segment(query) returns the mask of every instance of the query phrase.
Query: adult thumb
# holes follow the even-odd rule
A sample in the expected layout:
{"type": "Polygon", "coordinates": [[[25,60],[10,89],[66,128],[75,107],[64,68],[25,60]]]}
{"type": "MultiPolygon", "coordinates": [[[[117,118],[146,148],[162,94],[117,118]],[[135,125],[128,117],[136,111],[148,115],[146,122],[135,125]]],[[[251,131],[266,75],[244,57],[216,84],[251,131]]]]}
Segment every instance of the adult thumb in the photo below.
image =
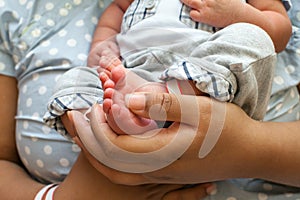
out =
{"type": "MultiPolygon", "coordinates": [[[[210,104],[209,98],[190,95],[177,95],[169,93],[135,93],[126,95],[125,99],[126,105],[132,112],[139,116],[148,118],[159,121],[172,121],[184,123],[191,125],[198,125],[200,117],[200,109],[204,106],[200,106],[200,102],[199,98],[206,100],[207,102],[203,101],[204,104],[210,104]]],[[[202,104],[202,99],[201,103],[202,104]]]]}

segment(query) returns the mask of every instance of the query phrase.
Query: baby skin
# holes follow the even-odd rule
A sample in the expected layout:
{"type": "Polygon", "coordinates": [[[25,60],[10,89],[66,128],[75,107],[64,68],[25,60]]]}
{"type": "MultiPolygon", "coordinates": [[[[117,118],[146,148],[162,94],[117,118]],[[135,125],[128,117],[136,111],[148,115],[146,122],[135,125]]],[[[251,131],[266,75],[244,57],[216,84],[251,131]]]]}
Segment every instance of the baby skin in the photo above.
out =
{"type": "Polygon", "coordinates": [[[156,129],[158,127],[155,121],[137,116],[128,109],[125,104],[125,95],[135,92],[167,92],[164,84],[159,83],[149,82],[142,78],[136,74],[128,70],[126,70],[119,59],[115,57],[114,58],[102,57],[100,61],[100,67],[98,70],[104,93],[103,100],[103,109],[106,114],[108,123],[115,132],[119,134],[126,134],[135,135],[144,133],[150,130],[156,129]]]}
{"type": "MultiPolygon", "coordinates": [[[[103,109],[107,116],[107,121],[111,128],[118,134],[127,134],[134,135],[141,134],[159,127],[155,121],[137,116],[128,109],[125,104],[125,95],[135,92],[149,92],[164,93],[168,92],[166,88],[166,84],[164,83],[149,82],[131,71],[125,68],[117,57],[109,55],[102,56],[99,63],[100,67],[98,70],[104,92],[103,101],[103,109]]],[[[181,94],[190,95],[206,95],[206,94],[198,90],[193,82],[185,81],[177,81],[181,91],[181,94]]]]}

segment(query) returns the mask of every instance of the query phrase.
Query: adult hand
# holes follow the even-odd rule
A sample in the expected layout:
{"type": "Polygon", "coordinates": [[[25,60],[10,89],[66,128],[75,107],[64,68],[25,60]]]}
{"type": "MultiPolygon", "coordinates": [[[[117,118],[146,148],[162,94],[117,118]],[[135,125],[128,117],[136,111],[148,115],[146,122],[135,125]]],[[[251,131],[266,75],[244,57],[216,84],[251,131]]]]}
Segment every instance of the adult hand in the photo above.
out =
{"type": "MultiPolygon", "coordinates": [[[[204,198],[215,190],[215,185],[211,183],[205,183],[201,184],[196,184],[192,187],[184,188],[183,185],[176,185],[172,184],[168,187],[166,184],[160,185],[155,186],[155,184],[149,185],[149,184],[137,186],[134,186],[136,191],[143,192],[143,194],[147,195],[147,190],[149,194],[153,193],[153,192],[158,194],[154,195],[149,195],[155,198],[156,200],[159,195],[163,194],[162,200],[186,199],[197,200],[204,198]]],[[[92,155],[85,147],[85,146],[81,140],[82,139],[89,145],[93,144],[93,141],[97,140],[89,129],[89,125],[86,121],[86,118],[83,117],[83,114],[78,111],[69,111],[66,115],[62,116],[62,119],[66,128],[76,143],[80,146],[84,153],[86,158],[92,165],[96,169],[101,172],[106,170],[109,174],[111,169],[105,166],[97,160],[92,155]],[[85,130],[83,133],[83,138],[79,138],[76,128],[81,127],[85,130]],[[72,126],[76,124],[79,126],[72,126]],[[76,121],[78,123],[73,123],[76,121]]],[[[135,184],[127,184],[130,185],[135,185],[139,183],[144,182],[139,175],[134,178],[130,178],[130,182],[135,184]]],[[[100,150],[97,144],[92,151],[100,150]]],[[[128,188],[126,193],[130,193],[130,190],[134,190],[133,188],[128,188]]],[[[126,182],[127,177],[124,176],[125,179],[120,182],[126,182]]],[[[79,132],[82,132],[81,128],[79,128],[79,132]]]]}
{"type": "MultiPolygon", "coordinates": [[[[128,102],[128,106],[132,111],[145,117],[150,116],[155,119],[161,119],[162,114],[156,115],[152,105],[156,105],[156,110],[165,110],[165,118],[171,121],[175,121],[169,128],[161,129],[153,135],[146,139],[143,137],[134,137],[126,135],[117,135],[113,132],[105,121],[105,117],[102,109],[100,105],[94,105],[89,117],[91,121],[89,125],[80,113],[72,111],[71,115],[74,119],[74,124],[81,142],[90,153],[105,165],[93,160],[93,165],[103,174],[113,182],[122,184],[135,185],[149,183],[197,183],[239,177],[259,177],[262,167],[259,160],[265,160],[265,151],[259,151],[265,147],[265,141],[255,140],[258,137],[253,137],[253,130],[258,128],[259,122],[252,120],[238,107],[229,103],[221,103],[206,97],[199,97],[182,95],[179,101],[177,97],[171,94],[154,94],[154,93],[130,98],[128,102]],[[180,157],[169,157],[171,154],[162,151],[157,157],[157,161],[161,162],[166,161],[168,165],[162,168],[153,171],[134,173],[135,167],[148,162],[137,156],[150,154],[158,151],[169,145],[178,134],[179,129],[183,136],[187,135],[188,140],[183,137],[183,142],[189,141],[192,135],[192,142],[180,157]],[[208,130],[216,126],[210,126],[211,121],[215,121],[212,113],[219,113],[218,108],[223,112],[225,107],[226,112],[223,120],[217,117],[217,119],[222,128],[217,130],[221,130],[216,144],[208,153],[205,157],[199,158],[199,152],[206,137],[208,130]],[[193,110],[189,110],[191,107],[191,100],[195,102],[196,98],[197,105],[193,110]],[[196,121],[193,114],[200,117],[196,121]],[[185,123],[176,123],[176,121],[183,121],[185,123]],[[130,170],[130,166],[132,166],[130,173],[124,170],[130,170]],[[168,163],[172,158],[174,162],[168,163]],[[253,148],[254,144],[257,148],[253,148]]],[[[174,153],[180,146],[180,142],[173,146],[174,153]]],[[[156,157],[149,157],[153,159],[156,157]]]]}

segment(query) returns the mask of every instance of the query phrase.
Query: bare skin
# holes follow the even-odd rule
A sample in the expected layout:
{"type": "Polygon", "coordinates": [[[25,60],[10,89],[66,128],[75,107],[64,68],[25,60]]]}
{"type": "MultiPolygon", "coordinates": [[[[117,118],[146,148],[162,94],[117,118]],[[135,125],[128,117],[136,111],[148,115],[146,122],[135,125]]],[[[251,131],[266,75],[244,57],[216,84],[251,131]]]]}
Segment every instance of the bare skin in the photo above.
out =
{"type": "MultiPolygon", "coordinates": [[[[80,160],[88,161],[91,165],[83,165],[79,163],[74,166],[70,174],[73,174],[73,176],[67,176],[71,178],[66,179],[62,185],[70,189],[70,191],[74,191],[81,190],[80,187],[86,188],[91,192],[90,186],[85,183],[81,180],[86,178],[86,180],[101,180],[103,184],[107,185],[101,192],[106,193],[103,195],[108,195],[107,199],[108,198],[117,200],[126,198],[131,199],[155,200],[159,199],[166,200],[187,199],[196,200],[202,199],[215,189],[215,185],[210,183],[197,184],[195,187],[187,188],[182,188],[183,184],[158,184],[154,183],[148,184],[135,184],[131,186],[121,185],[112,183],[110,179],[103,176],[101,172],[99,175],[100,168],[105,166],[100,163],[87,151],[85,147],[82,143],[77,131],[77,129],[74,125],[74,122],[77,121],[77,117],[74,121],[73,111],[67,113],[67,115],[62,116],[62,119],[66,128],[75,141],[81,148],[85,156],[80,156],[79,159],[80,160]],[[80,174],[75,174],[78,168],[86,172],[84,176],[80,174]],[[74,182],[79,182],[77,189],[73,186],[74,182]],[[111,194],[112,190],[114,194],[111,194]],[[138,193],[140,195],[135,195],[138,193]]],[[[91,199],[100,197],[95,197],[95,195],[99,194],[99,187],[97,186],[98,189],[93,192],[89,193],[91,199]]],[[[66,193],[58,190],[57,196],[66,197],[66,193]]],[[[83,199],[83,197],[78,197],[79,193],[75,193],[70,200],[74,198],[83,199]]],[[[126,178],[122,180],[126,182],[126,178]]],[[[92,185],[97,183],[93,182],[92,185]]]]}
{"type": "Polygon", "coordinates": [[[241,1],[237,0],[207,0],[203,1],[195,0],[180,0],[184,3],[192,8],[190,15],[193,20],[204,23],[209,24],[216,27],[225,27],[231,24],[239,22],[244,22],[253,24],[258,26],[265,30],[269,34],[273,41],[277,53],[284,50],[289,39],[291,34],[291,23],[282,4],[280,0],[261,1],[257,0],[248,0],[246,4],[241,1]]]}
{"type": "MultiPolygon", "coordinates": [[[[206,189],[210,185],[203,185],[190,189],[180,189],[183,185],[143,185],[135,187],[122,186],[111,182],[94,168],[86,158],[81,154],[75,164],[67,178],[61,183],[54,195],[56,200],[77,200],[88,199],[92,200],[102,198],[106,195],[110,195],[105,199],[123,200],[125,196],[129,199],[144,199],[155,200],[159,199],[168,200],[174,200],[178,198],[189,198],[197,200],[207,196],[206,189]]],[[[0,87],[1,91],[0,98],[2,103],[0,105],[0,112],[1,116],[5,116],[0,120],[1,134],[0,146],[2,150],[0,153],[0,171],[6,173],[1,173],[0,186],[0,193],[1,199],[32,200],[38,192],[44,185],[33,179],[27,172],[21,162],[17,150],[15,140],[15,116],[17,109],[17,99],[18,93],[17,86],[17,82],[14,78],[0,75],[0,87]]]]}
{"type": "MultiPolygon", "coordinates": [[[[88,61],[89,66],[99,66],[105,71],[100,76],[104,90],[104,98],[103,109],[107,115],[107,119],[113,130],[120,134],[139,134],[157,127],[154,122],[140,117],[137,117],[124,106],[124,94],[132,92],[165,92],[165,88],[153,86],[155,88],[145,87],[148,82],[132,74],[124,71],[121,66],[121,62],[114,63],[115,59],[120,57],[119,50],[114,37],[120,30],[123,14],[133,1],[131,0],[115,0],[106,10],[100,19],[97,27],[95,31],[88,61]],[[113,16],[114,20],[110,20],[113,16]],[[109,58],[113,58],[111,62],[109,58]]],[[[265,1],[251,0],[246,4],[239,0],[207,0],[203,1],[195,0],[183,0],[182,2],[192,8],[190,14],[192,19],[215,27],[225,27],[238,22],[245,22],[254,24],[261,27],[271,36],[277,52],[284,49],[291,33],[291,26],[289,19],[283,6],[279,0],[273,1],[265,1]]],[[[200,92],[195,90],[195,94],[200,92]]]]}
{"type": "Polygon", "coordinates": [[[125,69],[119,60],[116,57],[112,62],[104,57],[103,56],[100,62],[100,67],[102,67],[98,70],[103,72],[99,76],[104,90],[103,103],[103,108],[107,116],[107,120],[113,130],[120,134],[141,134],[147,131],[157,128],[157,125],[155,121],[144,118],[139,117],[132,113],[125,105],[125,95],[134,92],[140,92],[144,91],[153,92],[167,92],[163,84],[154,83],[150,83],[137,75],[125,69]]]}
{"type": "MultiPolygon", "coordinates": [[[[124,67],[119,59],[113,56],[113,54],[108,52],[107,54],[100,59],[100,68],[98,68],[100,80],[101,80],[104,92],[103,101],[103,109],[107,116],[107,120],[112,129],[119,134],[131,134],[129,135],[141,134],[153,129],[157,128],[155,121],[140,117],[131,112],[125,105],[125,95],[135,92],[144,92],[163,93],[168,92],[165,83],[160,83],[150,82],[140,77],[124,67]]],[[[187,81],[178,81],[182,93],[192,95],[206,95],[198,90],[192,82],[191,84],[187,81]]],[[[161,119],[164,123],[167,120],[161,119]]]]}
{"type": "MultiPolygon", "coordinates": [[[[125,173],[105,166],[98,162],[94,161],[93,165],[112,181],[118,183],[131,185],[157,182],[166,183],[177,183],[181,182],[191,183],[195,183],[232,178],[243,177],[259,178],[299,187],[299,183],[300,177],[296,175],[300,165],[300,157],[298,137],[300,121],[290,122],[262,122],[256,121],[250,118],[238,107],[230,103],[224,103],[226,107],[226,112],[225,121],[220,139],[210,154],[204,159],[199,159],[198,152],[210,122],[212,100],[206,97],[182,96],[182,101],[185,104],[178,104],[178,100],[174,95],[157,93],[137,94],[139,96],[133,96],[126,104],[133,112],[143,117],[149,117],[149,109],[152,105],[157,104],[162,105],[168,114],[167,119],[174,121],[180,121],[182,111],[181,106],[185,107],[192,98],[197,98],[199,101],[200,122],[197,135],[193,143],[180,159],[163,169],[148,173],[138,174],[125,173]],[[172,102],[171,106],[163,100],[167,98],[172,102]],[[161,98],[163,94],[166,98],[161,98]]],[[[105,121],[104,114],[100,105],[94,105],[90,119],[97,130],[94,134],[104,134],[111,143],[129,152],[143,153],[154,151],[168,144],[177,133],[179,124],[176,123],[147,140],[126,135],[116,135],[109,127],[105,121]]],[[[76,114],[75,127],[83,126],[85,122],[79,123],[81,117],[76,114]]],[[[186,123],[186,131],[190,130],[190,119],[186,123]]],[[[119,152],[106,152],[117,156],[119,152]]],[[[155,119],[159,119],[160,115],[152,116],[155,119]]],[[[74,116],[75,113],[70,112],[70,116],[74,116]]],[[[85,133],[76,132],[80,136],[85,133]]]]}

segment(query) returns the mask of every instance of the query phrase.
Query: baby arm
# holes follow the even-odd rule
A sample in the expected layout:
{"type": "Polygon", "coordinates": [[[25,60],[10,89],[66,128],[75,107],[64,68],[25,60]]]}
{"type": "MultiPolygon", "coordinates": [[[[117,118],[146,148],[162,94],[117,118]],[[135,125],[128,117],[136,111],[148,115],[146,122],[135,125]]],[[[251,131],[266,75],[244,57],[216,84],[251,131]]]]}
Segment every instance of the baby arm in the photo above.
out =
{"type": "Polygon", "coordinates": [[[182,0],[182,2],[186,4],[192,8],[190,15],[193,20],[208,24],[217,27],[225,27],[231,24],[241,22],[250,23],[258,26],[265,30],[271,37],[277,52],[282,51],[286,46],[291,34],[291,24],[285,9],[281,1],[279,0],[248,0],[248,4],[244,3],[240,0],[206,0],[202,1],[198,0],[182,0]]]}
{"type": "Polygon", "coordinates": [[[94,33],[88,58],[88,66],[99,66],[99,61],[103,51],[106,50],[118,57],[119,57],[119,49],[116,43],[114,36],[120,32],[123,15],[126,10],[132,1],[130,0],[115,0],[108,6],[100,18],[97,26],[94,33]]]}

